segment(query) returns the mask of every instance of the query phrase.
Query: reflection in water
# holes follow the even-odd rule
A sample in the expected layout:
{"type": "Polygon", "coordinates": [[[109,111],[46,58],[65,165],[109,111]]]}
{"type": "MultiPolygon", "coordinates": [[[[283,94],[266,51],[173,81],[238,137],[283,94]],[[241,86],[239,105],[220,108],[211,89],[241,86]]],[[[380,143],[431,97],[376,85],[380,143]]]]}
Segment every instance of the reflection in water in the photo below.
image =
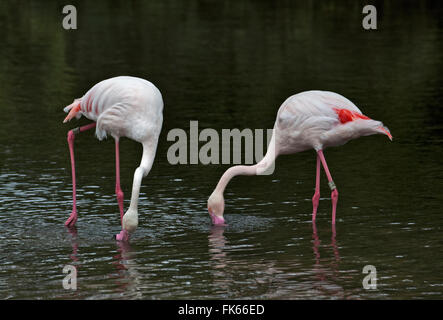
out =
{"type": "Polygon", "coordinates": [[[211,231],[208,237],[209,243],[209,249],[212,271],[214,289],[225,298],[244,295],[249,290],[259,297],[263,297],[269,294],[272,287],[278,287],[278,282],[274,276],[282,271],[275,268],[276,261],[267,261],[260,259],[254,262],[246,258],[234,258],[234,256],[229,256],[227,250],[233,250],[236,246],[229,246],[229,243],[224,235],[225,226],[212,226],[211,231]],[[238,281],[243,282],[242,286],[238,287],[238,281]]]}
{"type": "MultiPolygon", "coordinates": [[[[223,234],[225,230],[225,226],[212,226],[211,231],[208,237],[209,241],[210,250],[209,251],[211,254],[211,260],[221,261],[226,255],[226,252],[223,251],[223,249],[226,245],[227,241],[225,236],[223,234]]],[[[217,267],[221,268],[225,266],[222,264],[217,267]]]]}
{"type": "Polygon", "coordinates": [[[68,231],[71,236],[72,253],[70,256],[71,259],[74,263],[72,264],[76,265],[76,269],[79,266],[75,263],[77,262],[78,262],[77,254],[78,246],[77,238],[78,234],[76,226],[70,227],[66,227],[65,225],[65,229],[68,231]]]}
{"type": "MultiPolygon", "coordinates": [[[[242,298],[333,298],[340,297],[353,298],[443,298],[443,282],[435,252],[442,252],[442,193],[428,191],[443,189],[442,90],[442,7],[438,1],[402,4],[392,1],[383,5],[383,27],[376,32],[365,32],[361,27],[361,1],[283,1],[279,2],[241,1],[208,5],[203,1],[131,1],[131,6],[119,0],[112,7],[103,2],[89,2],[82,15],[84,28],[72,33],[60,28],[60,16],[47,14],[59,10],[57,3],[24,2],[18,11],[14,2],[0,0],[0,30],[2,42],[0,62],[0,298],[31,299],[70,297],[93,298],[153,298],[157,299],[242,298]],[[189,131],[190,120],[198,120],[202,128],[224,129],[271,128],[282,98],[311,88],[343,93],[375,119],[382,119],[397,134],[393,144],[372,137],[348,143],[344,148],[328,150],[328,159],[344,196],[339,202],[338,239],[328,222],[317,221],[318,231],[308,223],[312,207],[308,188],[299,187],[294,195],[294,184],[307,183],[314,173],[311,153],[299,153],[296,158],[282,157],[272,177],[240,177],[229,189],[229,205],[239,210],[229,227],[209,230],[205,203],[225,165],[171,165],[166,158],[172,142],[167,140],[167,133],[176,127],[189,131]],[[113,141],[96,142],[92,134],[80,137],[82,146],[76,155],[79,172],[79,206],[89,213],[80,215],[78,230],[64,230],[63,223],[73,201],[66,130],[85,124],[85,118],[69,127],[62,125],[63,106],[99,80],[126,73],[153,81],[165,95],[165,119],[152,172],[142,185],[140,226],[131,248],[108,239],[117,226],[114,187],[113,141]],[[365,291],[361,283],[363,265],[384,266],[379,292],[365,291]],[[80,280],[75,294],[62,289],[63,265],[76,265],[80,280]],[[248,189],[265,198],[246,198],[248,189]],[[414,28],[401,28],[406,20],[414,28]],[[39,131],[32,116],[38,114],[39,131]],[[118,8],[118,19],[110,19],[118,8]]],[[[123,191],[129,194],[141,149],[131,140],[122,141],[121,175],[123,191]]]]}
{"type": "Polygon", "coordinates": [[[339,268],[340,257],[338,247],[336,243],[336,228],[335,224],[332,225],[331,236],[331,242],[329,247],[331,247],[335,258],[330,262],[328,266],[322,265],[320,253],[321,243],[317,231],[316,222],[312,223],[313,232],[312,236],[313,240],[313,250],[315,258],[315,262],[313,270],[317,280],[314,284],[315,289],[322,293],[322,295],[327,296],[335,297],[340,299],[344,298],[344,291],[342,287],[336,285],[336,279],[339,275],[339,268]]]}
{"type": "Polygon", "coordinates": [[[77,279],[77,289],[73,291],[69,290],[65,290],[64,294],[63,293],[62,298],[72,299],[73,297],[80,298],[81,298],[81,294],[78,290],[78,281],[79,271],[81,268],[81,264],[77,256],[78,252],[78,240],[77,238],[78,234],[77,229],[74,225],[74,227],[66,227],[65,225],[65,228],[71,236],[70,241],[72,248],[71,255],[70,253],[69,257],[72,262],[69,264],[71,265],[76,269],[77,279]],[[66,293],[68,296],[65,295],[66,293]]]}
{"type": "Polygon", "coordinates": [[[234,245],[230,245],[224,234],[226,228],[222,226],[212,226],[208,239],[213,281],[213,286],[227,297],[238,294],[235,282],[244,274],[247,278],[242,281],[258,294],[256,298],[298,298],[308,295],[316,297],[325,297],[344,298],[344,289],[336,284],[339,271],[340,256],[336,240],[336,233],[335,226],[332,227],[331,243],[326,248],[332,248],[333,256],[332,262],[323,262],[330,261],[329,257],[321,259],[320,250],[324,248],[321,244],[317,231],[316,225],[314,222],[312,238],[315,262],[311,270],[303,273],[297,273],[300,264],[297,260],[291,261],[280,259],[258,259],[252,261],[246,257],[234,257],[234,245]]]}
{"type": "Polygon", "coordinates": [[[230,273],[225,270],[229,268],[227,258],[227,254],[224,250],[227,242],[226,238],[223,234],[225,230],[225,226],[212,226],[211,231],[208,237],[209,242],[209,246],[210,260],[214,263],[211,264],[213,272],[212,273],[214,280],[214,286],[224,291],[229,291],[229,286],[232,282],[232,278],[228,277],[230,273]]]}
{"type": "MultiPolygon", "coordinates": [[[[312,222],[313,234],[312,236],[313,240],[313,249],[316,260],[316,264],[317,266],[320,262],[320,258],[319,247],[321,243],[319,239],[317,231],[316,222],[312,222]]],[[[340,257],[338,247],[336,243],[336,225],[332,223],[331,232],[331,242],[330,246],[332,247],[335,258],[335,264],[338,268],[338,262],[340,261],[340,257]]]]}
{"type": "Polygon", "coordinates": [[[118,248],[117,250],[119,253],[113,257],[114,259],[113,263],[117,270],[117,275],[120,277],[117,282],[118,284],[118,290],[133,299],[142,299],[142,293],[140,290],[142,280],[142,276],[138,270],[139,267],[136,260],[135,256],[135,252],[133,251],[129,242],[116,241],[118,248]]]}
{"type": "MultiPolygon", "coordinates": [[[[113,294],[98,293],[95,298],[126,297],[130,297],[132,299],[142,299],[142,294],[140,290],[142,276],[138,270],[138,265],[135,258],[135,252],[133,251],[129,242],[115,241],[117,246],[117,251],[118,253],[113,256],[111,264],[114,266],[114,271],[111,271],[107,276],[107,278],[116,280],[115,281],[117,288],[113,294]]],[[[81,278],[82,268],[82,264],[87,263],[78,260],[78,249],[79,248],[77,227],[73,227],[65,227],[71,237],[70,241],[72,248],[72,252],[69,256],[72,262],[72,264],[77,270],[77,275],[79,278],[78,285],[88,288],[95,288],[93,281],[84,280],[81,278]]],[[[74,295],[79,297],[79,293],[74,291],[74,295]]]]}

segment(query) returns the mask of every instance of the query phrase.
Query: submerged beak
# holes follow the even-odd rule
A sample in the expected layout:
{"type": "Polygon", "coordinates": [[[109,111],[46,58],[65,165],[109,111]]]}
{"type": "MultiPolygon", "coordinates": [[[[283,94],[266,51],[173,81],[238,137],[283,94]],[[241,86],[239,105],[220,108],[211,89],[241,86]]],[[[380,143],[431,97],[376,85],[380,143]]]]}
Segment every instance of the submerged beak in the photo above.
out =
{"type": "Polygon", "coordinates": [[[208,211],[211,218],[213,224],[216,225],[225,225],[225,221],[223,217],[215,215],[212,211],[211,208],[208,208],[208,211]]]}
{"type": "Polygon", "coordinates": [[[380,132],[388,136],[388,138],[392,141],[393,138],[388,128],[383,126],[381,126],[378,128],[380,132]]]}

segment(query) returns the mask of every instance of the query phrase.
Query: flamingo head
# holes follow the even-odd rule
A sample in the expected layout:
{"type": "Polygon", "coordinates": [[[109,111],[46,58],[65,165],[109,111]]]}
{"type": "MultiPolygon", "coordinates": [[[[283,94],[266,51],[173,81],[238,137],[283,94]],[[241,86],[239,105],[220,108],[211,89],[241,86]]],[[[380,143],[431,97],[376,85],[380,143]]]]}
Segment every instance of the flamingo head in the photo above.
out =
{"type": "Polygon", "coordinates": [[[343,108],[334,108],[334,112],[335,111],[341,124],[346,124],[351,126],[346,128],[350,128],[359,136],[363,135],[382,134],[387,135],[392,142],[392,136],[388,128],[384,126],[382,122],[372,119],[358,112],[343,108]]]}
{"type": "Polygon", "coordinates": [[[225,221],[223,217],[224,209],[224,198],[222,193],[217,193],[219,192],[214,191],[211,195],[208,200],[208,211],[211,218],[213,224],[216,225],[225,225],[225,221]]]}
{"type": "Polygon", "coordinates": [[[369,118],[367,119],[358,119],[354,121],[353,121],[351,125],[354,125],[356,129],[356,132],[358,132],[358,135],[363,135],[363,136],[375,134],[381,134],[385,135],[392,141],[393,138],[390,132],[390,131],[381,121],[375,120],[369,118]]]}

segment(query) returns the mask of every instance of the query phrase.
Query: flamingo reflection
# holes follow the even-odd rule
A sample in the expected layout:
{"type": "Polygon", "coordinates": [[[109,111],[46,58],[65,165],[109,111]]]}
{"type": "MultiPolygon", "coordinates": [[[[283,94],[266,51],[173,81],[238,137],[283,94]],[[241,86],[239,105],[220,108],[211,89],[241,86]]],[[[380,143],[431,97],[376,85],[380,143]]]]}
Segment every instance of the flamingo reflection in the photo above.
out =
{"type": "MultiPolygon", "coordinates": [[[[314,288],[319,291],[319,295],[329,296],[333,296],[337,298],[344,298],[344,291],[342,287],[337,285],[335,281],[339,274],[339,269],[340,255],[336,240],[336,229],[335,225],[332,225],[331,236],[331,242],[328,247],[332,248],[334,259],[327,266],[322,262],[320,254],[321,242],[318,235],[316,224],[314,221],[312,225],[313,229],[313,246],[312,248],[314,253],[315,261],[313,270],[317,280],[314,284],[314,288]]],[[[324,262],[327,259],[323,259],[324,262]]]]}
{"type": "MultiPolygon", "coordinates": [[[[114,278],[118,288],[116,295],[119,298],[127,297],[133,299],[142,299],[142,294],[139,289],[141,284],[142,276],[139,272],[139,267],[135,258],[135,253],[129,242],[117,241],[117,254],[113,256],[114,260],[110,263],[114,265],[116,272],[109,273],[108,278],[114,278]]],[[[82,264],[78,257],[78,248],[79,246],[77,228],[75,227],[66,227],[66,229],[69,233],[71,237],[71,241],[72,251],[69,257],[72,261],[72,265],[77,269],[77,275],[80,276],[81,271],[79,271],[82,264]]],[[[88,289],[89,283],[82,281],[78,281],[79,289],[88,289]]],[[[78,290],[73,293],[80,298],[83,290],[78,290]]],[[[90,285],[93,286],[95,282],[91,281],[90,285]]],[[[98,298],[103,298],[103,296],[99,296],[98,298]]]]}
{"type": "MultiPolygon", "coordinates": [[[[245,296],[268,299],[276,298],[281,299],[314,298],[344,298],[344,290],[336,281],[339,274],[338,268],[340,260],[340,256],[336,238],[336,232],[335,227],[332,228],[331,243],[325,248],[332,248],[333,256],[327,256],[321,259],[322,249],[321,242],[314,222],[312,236],[313,240],[314,266],[310,265],[305,259],[294,259],[299,256],[303,248],[293,246],[281,253],[277,259],[268,258],[267,254],[260,256],[238,255],[238,247],[227,239],[224,234],[226,226],[213,226],[208,236],[208,248],[210,256],[211,268],[213,279],[213,287],[220,298],[240,298],[245,296]]],[[[272,253],[269,257],[276,257],[272,253]]]]}

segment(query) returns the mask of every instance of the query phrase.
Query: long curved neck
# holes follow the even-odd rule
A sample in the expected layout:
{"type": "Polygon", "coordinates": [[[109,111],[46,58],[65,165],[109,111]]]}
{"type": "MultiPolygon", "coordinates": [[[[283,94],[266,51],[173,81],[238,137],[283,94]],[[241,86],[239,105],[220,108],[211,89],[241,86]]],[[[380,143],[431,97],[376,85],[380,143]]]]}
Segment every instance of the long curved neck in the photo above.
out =
{"type": "Polygon", "coordinates": [[[227,185],[232,178],[238,175],[256,175],[256,166],[258,165],[246,166],[240,165],[238,166],[230,167],[229,169],[225,171],[225,172],[220,179],[214,191],[215,192],[224,194],[223,193],[227,185]]]}
{"type": "Polygon", "coordinates": [[[275,149],[275,134],[273,134],[267,150],[266,154],[261,161],[254,165],[248,166],[240,165],[231,167],[227,170],[225,172],[220,179],[214,191],[214,192],[223,194],[224,191],[227,185],[232,178],[238,175],[259,175],[264,173],[274,162],[277,156],[277,153],[275,149]]]}
{"type": "Polygon", "coordinates": [[[140,190],[141,184],[142,179],[149,173],[152,167],[155,155],[156,149],[156,144],[143,143],[143,152],[141,162],[139,167],[135,171],[134,175],[132,192],[131,197],[130,207],[133,211],[137,211],[140,190]]]}

